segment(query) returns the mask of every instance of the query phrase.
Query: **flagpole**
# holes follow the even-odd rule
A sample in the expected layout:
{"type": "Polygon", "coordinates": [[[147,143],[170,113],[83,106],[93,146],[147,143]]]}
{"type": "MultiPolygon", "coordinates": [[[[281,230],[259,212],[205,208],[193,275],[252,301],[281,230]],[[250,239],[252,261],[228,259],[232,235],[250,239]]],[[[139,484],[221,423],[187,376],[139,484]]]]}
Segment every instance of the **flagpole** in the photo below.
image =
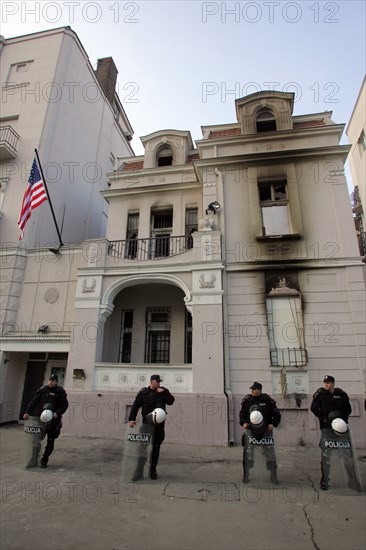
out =
{"type": "Polygon", "coordinates": [[[51,211],[56,228],[59,240],[59,249],[63,246],[63,242],[62,241],[60,232],[57,223],[52,204],[47,186],[42,167],[39,157],[37,149],[35,149],[35,153],[37,158],[38,164],[44,185],[48,199],[51,211]]]}

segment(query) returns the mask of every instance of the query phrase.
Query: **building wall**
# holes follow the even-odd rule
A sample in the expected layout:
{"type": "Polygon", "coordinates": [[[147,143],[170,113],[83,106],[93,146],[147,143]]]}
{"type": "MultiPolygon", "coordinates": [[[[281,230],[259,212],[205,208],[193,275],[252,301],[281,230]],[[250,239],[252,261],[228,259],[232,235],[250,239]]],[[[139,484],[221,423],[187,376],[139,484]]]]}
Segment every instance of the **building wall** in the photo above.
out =
{"type": "MultiPolygon", "coordinates": [[[[57,32],[48,34],[40,39],[32,36],[25,41],[21,39],[15,40],[13,44],[3,46],[0,58],[1,64],[2,105],[1,116],[1,125],[11,125],[20,136],[16,158],[1,163],[1,177],[9,180],[7,184],[2,207],[3,214],[0,221],[2,234],[1,241],[3,245],[17,245],[19,234],[17,222],[29,172],[34,158],[34,148],[39,147],[42,132],[49,104],[47,100],[48,95],[51,91],[51,85],[55,77],[55,70],[62,45],[63,33],[57,32]],[[14,64],[28,61],[25,71],[14,75],[14,64]],[[5,87],[14,81],[18,86],[5,87]],[[23,81],[29,85],[22,85],[23,81]]],[[[37,210],[28,226],[26,244],[33,245],[36,241],[36,222],[38,215],[37,210]]],[[[46,205],[48,220],[49,213],[46,205]]]]}
{"type": "MultiPolygon", "coordinates": [[[[148,167],[142,163],[133,175],[127,168],[128,160],[123,159],[119,169],[109,174],[110,188],[102,193],[111,206],[107,234],[109,241],[125,239],[128,211],[140,211],[139,238],[150,238],[151,211],[157,207],[173,205],[173,235],[183,235],[185,205],[196,204],[199,210],[198,230],[193,234],[193,247],[176,256],[157,259],[133,260],[117,254],[105,238],[86,240],[71,266],[63,249],[60,264],[28,262],[21,276],[24,301],[19,309],[17,322],[25,319],[34,331],[34,319],[56,319],[57,323],[72,324],[72,334],[66,344],[69,355],[65,383],[71,405],[65,419],[65,432],[70,434],[118,437],[137,390],[148,384],[150,375],[157,372],[163,376],[164,384],[177,396],[177,403],[169,410],[168,437],[170,441],[206,444],[240,443],[241,433],[238,418],[241,401],[255,379],[262,382],[266,392],[274,396],[283,415],[283,421],[275,436],[280,445],[316,445],[319,434],[316,419],[309,411],[312,395],[321,384],[324,374],[334,374],[337,384],[350,394],[353,410],[351,424],[357,445],[365,446],[363,399],[365,388],[365,302],[362,264],[357,248],[343,167],[349,147],[338,145],[343,126],[332,123],[329,114],[317,114],[315,127],[305,130],[314,122],[309,114],[301,118],[302,129],[293,128],[290,116],[292,94],[284,94],[282,123],[287,125],[286,132],[225,136],[225,127],[220,130],[220,137],[210,137],[213,129],[204,128],[205,138],[197,143],[196,160],[186,158],[186,164],[158,167],[154,163],[154,152],[164,140],[164,131],[142,138],[148,154],[148,167]],[[282,289],[301,301],[305,349],[308,359],[296,367],[271,365],[268,299],[282,289]],[[170,364],[144,363],[145,319],[146,306],[173,305],[170,364]],[[271,236],[263,233],[258,185],[264,180],[279,181],[286,180],[290,217],[290,233],[271,236]],[[138,321],[134,335],[137,343],[130,364],[116,362],[121,308],[133,307],[138,321]],[[191,313],[193,330],[192,363],[182,362],[185,308],[191,313]],[[45,301],[47,290],[55,288],[60,288],[58,304],[45,301]],[[208,207],[213,200],[221,205],[215,215],[208,207]]],[[[188,135],[176,136],[180,151],[191,151],[188,135]]],[[[259,104],[272,98],[260,93],[256,96],[259,104]]],[[[245,98],[238,103],[245,106],[245,98]]]]}
{"type": "MultiPolygon", "coordinates": [[[[358,185],[362,206],[365,213],[366,205],[366,138],[366,77],[364,79],[360,89],[350,121],[347,128],[347,135],[351,145],[351,150],[349,156],[349,162],[354,186],[358,185]],[[363,130],[363,141],[360,137],[363,130]]],[[[365,221],[365,216],[362,217],[365,221]]]]}

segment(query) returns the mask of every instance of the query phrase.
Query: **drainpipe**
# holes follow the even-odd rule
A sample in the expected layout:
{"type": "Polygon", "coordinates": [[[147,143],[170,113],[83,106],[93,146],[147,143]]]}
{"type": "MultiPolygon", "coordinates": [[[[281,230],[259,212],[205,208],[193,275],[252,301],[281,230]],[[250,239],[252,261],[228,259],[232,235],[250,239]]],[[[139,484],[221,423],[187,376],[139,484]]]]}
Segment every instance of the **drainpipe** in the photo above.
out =
{"type": "Polygon", "coordinates": [[[222,273],[223,295],[223,334],[224,356],[224,390],[227,400],[228,428],[229,440],[229,446],[235,446],[234,427],[234,411],[233,397],[230,382],[229,353],[227,323],[228,316],[227,307],[227,285],[226,262],[226,247],[225,236],[226,232],[225,217],[224,183],[224,177],[221,171],[216,167],[214,171],[218,178],[221,194],[221,204],[224,206],[220,212],[221,224],[222,244],[223,248],[222,255],[224,262],[224,269],[222,273]]]}

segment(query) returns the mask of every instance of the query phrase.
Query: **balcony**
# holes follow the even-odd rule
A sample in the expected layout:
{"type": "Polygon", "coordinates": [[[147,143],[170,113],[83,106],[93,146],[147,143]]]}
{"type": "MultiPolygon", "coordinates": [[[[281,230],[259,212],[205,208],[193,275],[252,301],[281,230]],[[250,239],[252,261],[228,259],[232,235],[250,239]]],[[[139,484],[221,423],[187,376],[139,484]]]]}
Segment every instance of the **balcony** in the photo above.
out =
{"type": "Polygon", "coordinates": [[[359,232],[357,235],[358,242],[360,253],[361,256],[364,257],[366,256],[366,232],[359,232]]]}
{"type": "Polygon", "coordinates": [[[185,252],[193,247],[193,238],[191,235],[175,236],[161,235],[153,238],[137,239],[119,240],[109,241],[108,250],[108,255],[119,258],[138,261],[151,260],[158,260],[171,257],[176,256],[185,252]]]}
{"type": "Polygon", "coordinates": [[[20,137],[11,126],[7,125],[8,126],[0,126],[0,161],[10,160],[16,158],[17,154],[17,147],[20,137]]]}
{"type": "Polygon", "coordinates": [[[303,367],[307,365],[308,361],[308,354],[306,349],[302,348],[295,348],[279,349],[275,348],[270,351],[271,366],[288,367],[303,367]]]}

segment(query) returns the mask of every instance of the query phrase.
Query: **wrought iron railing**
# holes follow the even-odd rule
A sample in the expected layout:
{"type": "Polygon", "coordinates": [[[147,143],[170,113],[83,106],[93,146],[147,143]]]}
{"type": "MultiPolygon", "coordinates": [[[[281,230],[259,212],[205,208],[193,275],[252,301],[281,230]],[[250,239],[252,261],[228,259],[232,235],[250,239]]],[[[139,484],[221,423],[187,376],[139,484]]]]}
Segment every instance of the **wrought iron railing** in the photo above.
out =
{"type": "Polygon", "coordinates": [[[361,232],[357,234],[358,242],[360,253],[361,256],[366,256],[366,232],[361,232]]]}
{"type": "Polygon", "coordinates": [[[20,138],[20,137],[10,125],[6,125],[8,126],[1,126],[0,129],[0,143],[3,143],[12,150],[12,151],[15,155],[17,151],[17,145],[20,138]]]}
{"type": "Polygon", "coordinates": [[[175,236],[169,236],[164,235],[151,238],[139,239],[117,240],[109,241],[108,252],[110,256],[121,258],[128,260],[137,260],[139,261],[161,259],[178,255],[185,252],[193,247],[193,238],[191,235],[175,236]]]}
{"type": "Polygon", "coordinates": [[[306,349],[302,348],[295,348],[279,349],[275,348],[270,351],[271,366],[277,366],[300,367],[305,366],[308,362],[308,354],[306,349]]]}

